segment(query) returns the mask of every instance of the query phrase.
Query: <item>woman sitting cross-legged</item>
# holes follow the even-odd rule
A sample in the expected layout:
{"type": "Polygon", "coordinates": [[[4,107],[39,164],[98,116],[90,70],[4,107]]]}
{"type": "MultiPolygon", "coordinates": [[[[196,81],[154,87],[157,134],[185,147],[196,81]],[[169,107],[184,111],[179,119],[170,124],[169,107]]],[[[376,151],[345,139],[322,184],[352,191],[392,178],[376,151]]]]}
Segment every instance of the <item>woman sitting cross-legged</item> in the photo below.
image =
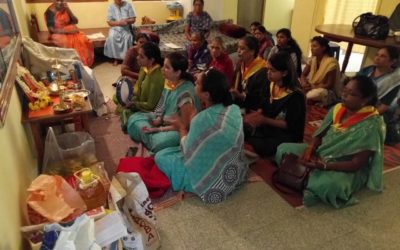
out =
{"type": "Polygon", "coordinates": [[[236,66],[234,78],[234,85],[231,91],[235,103],[248,112],[252,110],[256,110],[260,108],[262,103],[264,102],[268,91],[268,84],[266,64],[265,60],[258,56],[259,48],[258,40],[255,37],[247,36],[239,40],[237,54],[238,52],[239,61],[236,66]]]}
{"type": "Polygon", "coordinates": [[[296,40],[292,37],[291,32],[290,30],[286,28],[281,28],[276,34],[277,40],[277,44],[273,47],[272,48],[268,56],[268,59],[274,54],[280,51],[285,51],[289,53],[290,55],[296,70],[298,76],[301,76],[302,68],[301,69],[302,56],[302,52],[296,40]]]}
{"type": "Polygon", "coordinates": [[[377,108],[379,113],[383,116],[386,126],[386,131],[385,144],[392,145],[400,144],[400,135],[398,129],[398,121],[396,115],[396,109],[397,105],[393,105],[393,102],[397,99],[400,88],[400,69],[394,65],[398,63],[399,53],[398,48],[391,46],[386,46],[379,49],[374,59],[374,65],[368,66],[362,69],[358,74],[368,76],[372,78],[377,86],[378,90],[378,104],[377,108]]]}
{"type": "Polygon", "coordinates": [[[193,82],[193,77],[187,72],[188,64],[187,57],[175,52],[168,55],[165,59],[162,72],[166,80],[160,101],[156,107],[154,112],[150,113],[139,112],[134,114],[129,118],[128,125],[128,133],[133,140],[138,142],[142,142],[151,152],[155,153],[162,149],[167,147],[178,146],[180,140],[178,132],[171,127],[164,124],[164,119],[173,114],[178,114],[188,124],[190,120],[196,113],[199,108],[199,103],[195,94],[195,88],[193,82]]]}
{"type": "Polygon", "coordinates": [[[311,170],[306,188],[305,187],[303,201],[306,206],[310,206],[320,201],[330,204],[337,208],[354,204],[358,201],[351,195],[365,186],[374,191],[382,191],[383,167],[383,147],[385,126],[382,118],[375,107],[377,100],[377,88],[370,78],[363,76],[355,76],[345,85],[342,91],[342,103],[335,105],[329,112],[323,121],[321,126],[314,134],[313,142],[309,145],[284,143],[279,146],[276,155],[276,162],[280,163],[284,154],[291,153],[302,155],[301,162],[311,170]]]}
{"type": "Polygon", "coordinates": [[[208,48],[208,44],[202,32],[193,32],[191,35],[191,42],[188,47],[188,49],[189,71],[193,74],[197,73],[206,69],[211,61],[211,57],[210,52],[208,48]]]}
{"type": "Polygon", "coordinates": [[[126,131],[127,122],[129,118],[133,113],[138,111],[147,112],[153,111],[160,99],[164,84],[164,78],[161,71],[162,59],[160,50],[158,46],[151,42],[149,42],[144,44],[140,47],[137,59],[138,63],[141,67],[139,73],[138,79],[134,86],[133,94],[134,94],[132,102],[123,107],[114,97],[114,102],[120,105],[121,110],[121,122],[122,130],[126,131]]]}
{"type": "Polygon", "coordinates": [[[302,73],[300,80],[303,89],[306,93],[307,100],[321,103],[325,106],[330,105],[336,101],[338,96],[340,93],[340,68],[337,60],[331,56],[331,52],[329,42],[326,38],[319,36],[315,36],[311,41],[311,50],[312,56],[311,61],[307,64],[302,73]]]}
{"type": "Polygon", "coordinates": [[[248,167],[243,151],[243,145],[244,139],[241,114],[238,106],[232,104],[232,98],[229,92],[227,80],[223,73],[211,68],[205,73],[200,73],[196,83],[196,94],[204,105],[205,109],[196,115],[191,121],[189,131],[186,122],[177,115],[169,121],[180,134],[180,146],[165,149],[158,152],[155,156],[155,160],[158,167],[170,179],[173,190],[181,190],[197,194],[204,201],[208,203],[217,203],[226,199],[246,178],[248,167]]]}
{"type": "Polygon", "coordinates": [[[256,153],[262,156],[274,156],[277,146],[284,142],[302,142],[305,123],[305,98],[299,86],[297,75],[292,62],[290,56],[287,52],[278,52],[271,56],[267,63],[269,84],[269,90],[267,95],[267,99],[260,110],[244,115],[244,125],[246,140],[254,149],[256,153]]]}
{"type": "Polygon", "coordinates": [[[217,36],[212,39],[209,45],[209,48],[212,59],[209,65],[209,67],[213,67],[213,68],[218,70],[223,73],[224,73],[228,80],[229,86],[233,85],[232,84],[234,69],[233,63],[231,59],[227,53],[225,51],[223,41],[221,37],[217,36]]]}
{"type": "Polygon", "coordinates": [[[140,67],[138,63],[137,58],[139,51],[140,47],[144,44],[148,42],[151,42],[150,36],[148,34],[144,33],[139,33],[136,38],[136,44],[133,46],[129,48],[125,55],[125,57],[121,66],[121,75],[123,76],[127,76],[134,80],[137,80],[139,75],[140,67]]]}
{"type": "Polygon", "coordinates": [[[90,67],[94,61],[94,49],[92,41],[89,40],[84,33],[79,30],[77,26],[78,20],[76,16],[72,12],[65,0],[53,0],[53,3],[49,6],[45,12],[45,18],[46,24],[50,34],[49,38],[53,41],[56,46],[64,48],[71,48],[75,49],[79,56],[83,64],[90,67]]]}

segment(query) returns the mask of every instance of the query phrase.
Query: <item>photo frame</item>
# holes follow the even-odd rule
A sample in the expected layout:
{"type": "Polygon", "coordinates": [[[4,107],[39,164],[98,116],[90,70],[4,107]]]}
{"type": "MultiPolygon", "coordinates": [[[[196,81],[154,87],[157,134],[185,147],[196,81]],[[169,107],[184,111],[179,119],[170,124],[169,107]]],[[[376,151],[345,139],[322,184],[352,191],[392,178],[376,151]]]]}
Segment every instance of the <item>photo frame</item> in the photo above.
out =
{"type": "Polygon", "coordinates": [[[0,82],[0,127],[3,127],[5,122],[10,100],[14,84],[16,72],[16,64],[17,60],[20,56],[21,36],[20,37],[19,27],[13,5],[12,0],[0,0],[0,82]]]}

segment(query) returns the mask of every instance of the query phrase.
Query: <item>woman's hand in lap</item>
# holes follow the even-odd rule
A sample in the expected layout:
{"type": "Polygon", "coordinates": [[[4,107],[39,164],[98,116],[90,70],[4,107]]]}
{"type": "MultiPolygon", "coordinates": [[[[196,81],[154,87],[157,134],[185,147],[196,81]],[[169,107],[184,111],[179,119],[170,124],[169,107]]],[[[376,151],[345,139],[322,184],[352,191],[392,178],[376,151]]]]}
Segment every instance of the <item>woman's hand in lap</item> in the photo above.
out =
{"type": "Polygon", "coordinates": [[[300,160],[301,163],[305,166],[312,169],[325,169],[326,163],[325,163],[320,159],[314,159],[316,160],[304,161],[300,160]]]}
{"type": "Polygon", "coordinates": [[[155,119],[149,119],[149,123],[154,127],[158,127],[162,125],[162,120],[160,116],[155,119]]]}
{"type": "Polygon", "coordinates": [[[263,124],[264,116],[261,110],[258,110],[258,111],[245,115],[244,119],[244,123],[251,125],[254,128],[256,128],[263,124]]]}

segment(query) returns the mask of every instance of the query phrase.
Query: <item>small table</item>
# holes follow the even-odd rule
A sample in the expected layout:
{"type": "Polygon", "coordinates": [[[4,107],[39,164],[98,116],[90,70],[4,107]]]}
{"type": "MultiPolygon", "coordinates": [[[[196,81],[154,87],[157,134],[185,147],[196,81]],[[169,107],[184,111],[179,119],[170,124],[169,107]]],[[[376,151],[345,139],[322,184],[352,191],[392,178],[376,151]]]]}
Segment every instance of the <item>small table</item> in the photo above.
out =
{"type": "MultiPolygon", "coordinates": [[[[44,154],[44,144],[47,130],[45,129],[50,126],[73,122],[75,126],[75,131],[88,131],[89,127],[88,120],[88,115],[92,112],[92,107],[89,101],[86,99],[86,106],[81,110],[77,111],[74,109],[67,113],[55,114],[51,105],[43,109],[36,111],[31,111],[27,109],[24,110],[22,116],[22,123],[29,123],[37,153],[38,164],[39,166],[39,171],[41,171],[41,166],[44,154]]],[[[60,97],[51,97],[54,106],[60,102],[60,97]]]]}
{"type": "Polygon", "coordinates": [[[344,73],[349,61],[353,45],[353,44],[357,44],[376,48],[380,48],[384,46],[389,45],[394,46],[400,49],[400,43],[396,43],[394,37],[388,37],[384,40],[377,40],[371,39],[355,36],[352,25],[337,24],[326,24],[322,25],[315,26],[315,31],[319,33],[324,35],[324,37],[331,41],[339,42],[343,41],[348,43],[346,51],[344,60],[342,66],[341,72],[344,73]]]}

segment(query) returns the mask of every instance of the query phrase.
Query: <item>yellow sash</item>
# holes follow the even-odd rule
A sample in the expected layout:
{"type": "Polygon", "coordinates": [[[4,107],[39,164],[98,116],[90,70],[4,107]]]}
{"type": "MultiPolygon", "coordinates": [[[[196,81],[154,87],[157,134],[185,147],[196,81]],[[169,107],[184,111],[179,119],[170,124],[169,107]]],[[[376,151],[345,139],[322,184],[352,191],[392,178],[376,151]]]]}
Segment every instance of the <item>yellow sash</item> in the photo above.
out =
{"type": "Polygon", "coordinates": [[[289,90],[285,88],[280,88],[277,94],[275,96],[274,93],[275,82],[271,82],[270,87],[270,102],[271,104],[273,100],[277,100],[283,98],[294,91],[290,90],[289,90]]]}
{"type": "MultiPolygon", "coordinates": [[[[245,67],[244,63],[241,64],[241,68],[240,72],[242,76],[242,83],[241,83],[244,90],[246,87],[248,78],[249,78],[259,70],[262,68],[266,68],[266,61],[260,57],[258,56],[252,61],[248,67],[245,67]]],[[[239,85],[239,76],[236,77],[235,85],[235,89],[238,89],[239,85]]]]}

